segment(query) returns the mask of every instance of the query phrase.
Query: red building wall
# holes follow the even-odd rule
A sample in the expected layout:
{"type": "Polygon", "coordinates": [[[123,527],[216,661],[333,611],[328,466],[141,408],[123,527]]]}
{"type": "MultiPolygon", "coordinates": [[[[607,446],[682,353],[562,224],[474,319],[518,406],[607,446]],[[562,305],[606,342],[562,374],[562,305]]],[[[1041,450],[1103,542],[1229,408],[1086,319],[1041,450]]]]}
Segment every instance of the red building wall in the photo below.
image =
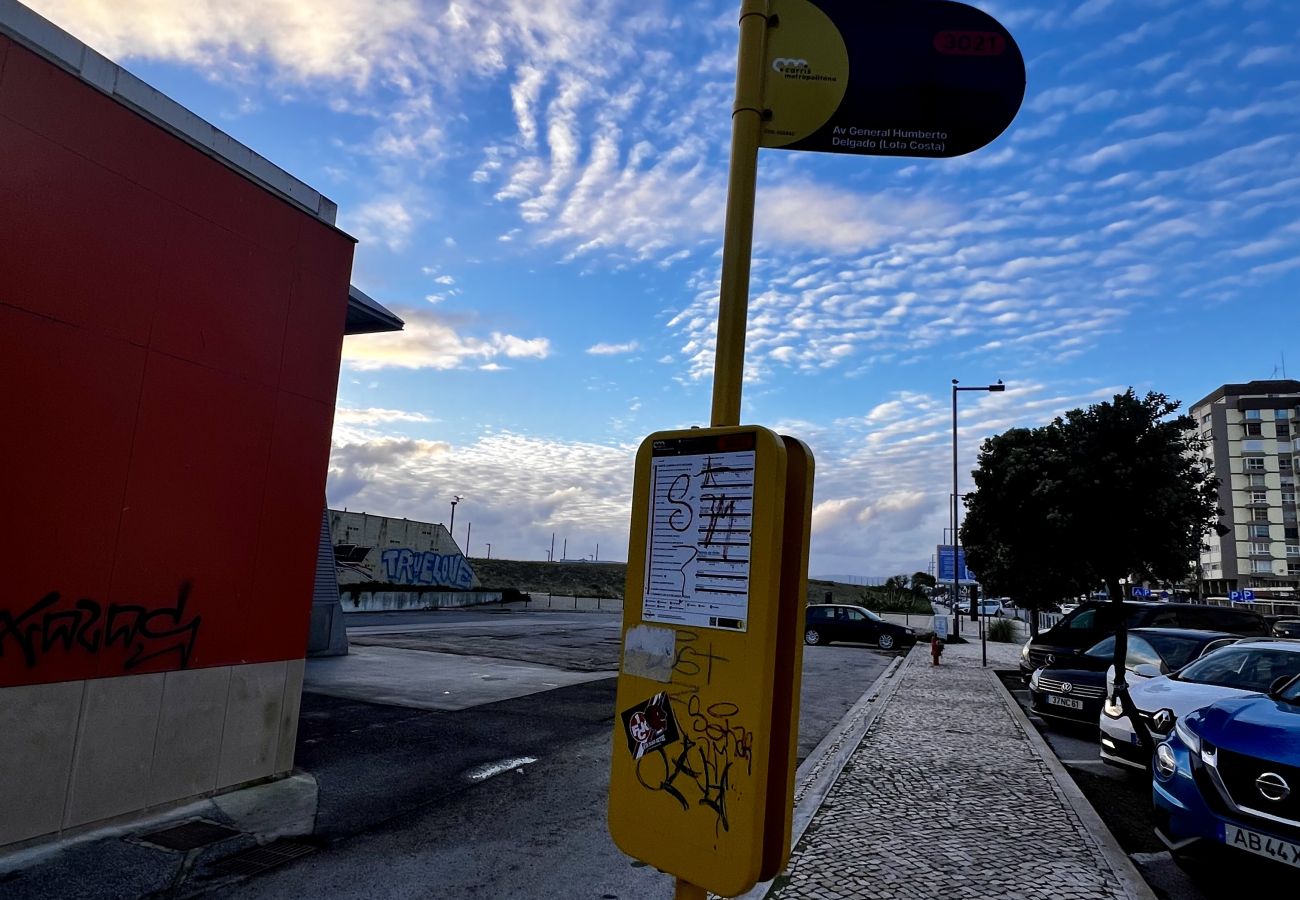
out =
{"type": "Polygon", "coordinates": [[[303,657],[353,248],[351,239],[20,45],[0,37],[0,489],[5,566],[0,577],[0,687],[303,657]]]}

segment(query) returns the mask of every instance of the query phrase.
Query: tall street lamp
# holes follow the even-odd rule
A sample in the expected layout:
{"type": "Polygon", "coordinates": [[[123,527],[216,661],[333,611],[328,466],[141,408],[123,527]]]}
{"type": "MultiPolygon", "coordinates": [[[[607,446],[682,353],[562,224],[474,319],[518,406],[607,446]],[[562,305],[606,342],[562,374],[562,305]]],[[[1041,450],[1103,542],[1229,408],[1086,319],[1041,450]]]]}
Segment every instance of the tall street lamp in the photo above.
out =
{"type": "MultiPolygon", "coordinates": [[[[1005,391],[1005,386],[1000,378],[996,384],[976,387],[959,387],[959,382],[955,377],[952,381],[952,422],[953,494],[952,509],[953,543],[953,592],[954,602],[958,594],[960,547],[959,529],[958,456],[957,395],[959,391],[974,391],[997,392],[1005,391]]],[[[971,602],[971,619],[978,619],[978,606],[973,596],[971,602]]],[[[982,665],[987,666],[986,645],[982,643],[982,665]]]]}
{"type": "Polygon", "coordinates": [[[454,541],[454,519],[456,506],[464,497],[460,495],[454,495],[450,502],[451,508],[451,515],[449,528],[448,530],[454,541]]]}
{"type": "Polygon", "coordinates": [[[486,546],[487,550],[487,554],[486,558],[490,560],[491,548],[491,543],[487,541],[486,546]]]}

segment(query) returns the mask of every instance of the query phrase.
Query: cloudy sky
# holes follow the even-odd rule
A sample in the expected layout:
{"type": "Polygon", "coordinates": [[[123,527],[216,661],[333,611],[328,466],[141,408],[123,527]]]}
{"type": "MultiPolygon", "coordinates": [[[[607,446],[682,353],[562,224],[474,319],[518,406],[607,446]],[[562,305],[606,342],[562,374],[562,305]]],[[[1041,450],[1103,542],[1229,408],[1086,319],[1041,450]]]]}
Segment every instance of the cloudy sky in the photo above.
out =
{"type": "MultiPolygon", "coordinates": [[[[347,339],[328,492],[331,506],[445,523],[457,494],[456,540],[474,556],[545,558],[555,534],[555,556],[626,559],[633,451],[653,430],[708,424],[738,3],[723,0],[26,0],[38,11],[339,203],[339,225],[358,239],[352,282],[406,319],[406,333],[347,339]]],[[[803,438],[818,457],[811,573],[881,575],[927,568],[947,522],[951,475],[951,378],[970,386],[1005,379],[1006,393],[961,395],[959,431],[964,490],[979,440],[1017,425],[1036,425],[1132,386],[1193,402],[1224,383],[1300,372],[1300,7],[1292,0],[999,0],[978,4],[1009,27],[1027,60],[1028,90],[1018,118],[996,142],[961,159],[935,160],[762,151],[742,419],[803,438]]]]}

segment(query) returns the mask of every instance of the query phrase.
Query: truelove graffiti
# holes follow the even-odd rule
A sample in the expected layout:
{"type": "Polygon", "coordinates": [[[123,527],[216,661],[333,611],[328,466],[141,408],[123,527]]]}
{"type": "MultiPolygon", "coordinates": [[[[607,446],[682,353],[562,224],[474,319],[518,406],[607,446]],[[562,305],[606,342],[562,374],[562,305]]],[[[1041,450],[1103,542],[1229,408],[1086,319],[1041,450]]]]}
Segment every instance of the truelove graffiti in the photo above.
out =
{"type": "Polygon", "coordinates": [[[68,653],[81,652],[96,655],[116,649],[128,654],[122,667],[127,672],[146,662],[174,653],[180,669],[188,667],[201,625],[202,616],[185,617],[191,585],[187,582],[180,585],[175,603],[170,606],[149,608],[133,604],[113,603],[106,606],[92,599],[82,598],[61,608],[61,594],[54,590],[17,615],[0,609],[0,660],[12,649],[19,653],[28,668],[35,668],[42,660],[58,650],[68,653]]]}
{"type": "Polygon", "coordinates": [[[414,551],[408,548],[383,549],[381,556],[388,582],[398,584],[415,584],[444,586],[467,589],[473,584],[473,573],[462,554],[440,554],[429,551],[414,551]]]}

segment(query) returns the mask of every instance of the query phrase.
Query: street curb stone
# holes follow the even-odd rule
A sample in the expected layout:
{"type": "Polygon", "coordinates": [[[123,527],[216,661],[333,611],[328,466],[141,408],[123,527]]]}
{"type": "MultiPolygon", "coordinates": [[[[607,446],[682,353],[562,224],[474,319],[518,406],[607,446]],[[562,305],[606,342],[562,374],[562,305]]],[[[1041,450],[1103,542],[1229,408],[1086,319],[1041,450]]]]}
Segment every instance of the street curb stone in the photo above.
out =
{"type": "Polygon", "coordinates": [[[1052,775],[1062,796],[1074,811],[1131,900],[1157,900],[1157,896],[1141,876],[1134,863],[1119,845],[1105,824],[1064,767],[993,671],[989,669],[988,674],[1006,706],[1033,748],[1052,775]]]}

